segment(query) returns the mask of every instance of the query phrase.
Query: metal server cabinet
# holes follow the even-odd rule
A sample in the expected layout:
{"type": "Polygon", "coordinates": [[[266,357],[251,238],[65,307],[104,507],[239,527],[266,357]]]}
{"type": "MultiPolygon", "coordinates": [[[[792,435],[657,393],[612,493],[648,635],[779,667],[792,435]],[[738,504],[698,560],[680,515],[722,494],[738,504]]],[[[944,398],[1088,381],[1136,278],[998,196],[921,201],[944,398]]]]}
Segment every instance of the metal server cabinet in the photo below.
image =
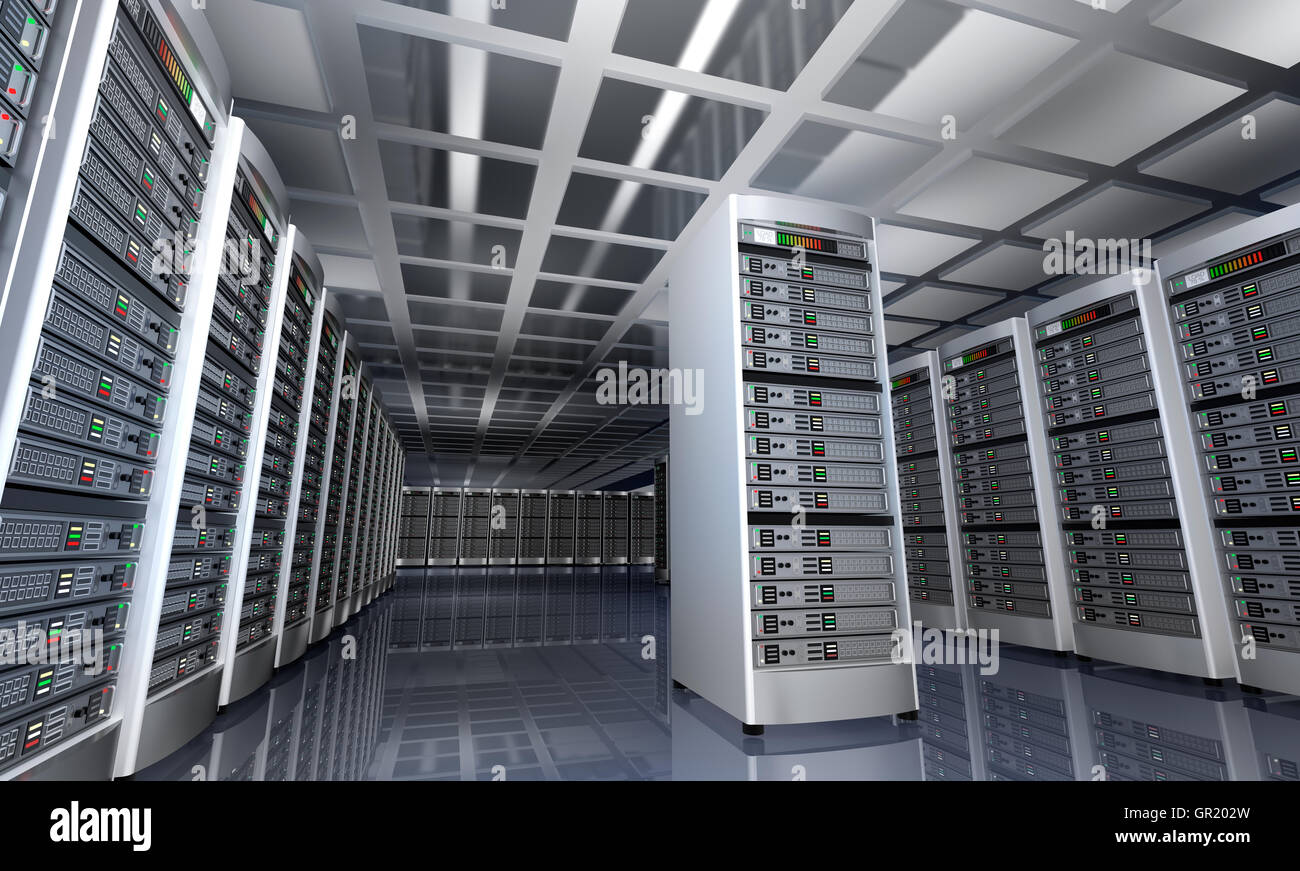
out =
{"type": "Polygon", "coordinates": [[[1177,407],[1191,410],[1189,427],[1196,435],[1204,497],[1212,516],[1214,548],[1236,630],[1229,641],[1239,648],[1235,659],[1242,684],[1293,694],[1300,693],[1300,589],[1293,580],[1300,565],[1300,343],[1300,318],[1294,314],[1300,293],[1300,207],[1292,206],[1213,236],[1161,259],[1156,266],[1168,307],[1162,308],[1174,340],[1185,400],[1177,407]]]}
{"type": "MultiPolygon", "coordinates": [[[[322,578],[332,575],[337,545],[341,483],[334,474],[338,454],[336,433],[340,420],[341,403],[338,395],[342,378],[344,336],[335,298],[326,291],[322,305],[315,378],[311,393],[311,422],[305,466],[317,476],[319,503],[312,526],[313,548],[307,571],[309,580],[304,603],[307,643],[313,642],[314,617],[318,609],[322,578]]],[[[300,512],[299,523],[305,523],[304,515],[300,512]]]]}
{"type": "Polygon", "coordinates": [[[358,556],[362,548],[358,535],[361,517],[365,515],[364,489],[367,466],[367,437],[374,418],[370,384],[363,367],[359,369],[354,388],[356,395],[348,472],[344,506],[344,522],[337,579],[335,586],[332,619],[334,627],[343,624],[351,614],[351,599],[358,581],[357,574],[360,564],[358,556]]]}
{"type": "Polygon", "coordinates": [[[932,351],[906,358],[891,365],[891,403],[893,416],[908,585],[912,603],[912,616],[926,626],[965,628],[965,595],[954,583],[954,564],[960,556],[961,546],[953,495],[952,471],[944,455],[945,434],[940,431],[945,419],[938,355],[932,351]]]}
{"type": "MultiPolygon", "coordinates": [[[[274,668],[274,631],[280,572],[290,545],[287,525],[299,429],[298,414],[303,392],[302,353],[289,337],[310,330],[310,313],[304,316],[303,303],[289,283],[294,231],[282,222],[287,195],[263,147],[248,133],[241,144],[240,174],[237,178],[226,237],[250,251],[258,275],[248,286],[270,310],[264,346],[258,353],[255,370],[260,373],[249,396],[253,418],[242,511],[238,517],[225,606],[228,617],[217,650],[222,675],[218,702],[223,706],[237,700],[269,680],[274,668]],[[274,257],[256,255],[270,248],[274,257]]],[[[206,443],[195,462],[197,445],[191,447],[191,471],[206,472],[201,462],[208,457],[206,443]]],[[[234,348],[224,329],[210,337],[223,351],[234,348]]]]}
{"type": "Polygon", "coordinates": [[[603,502],[601,493],[578,491],[575,495],[574,530],[574,563],[578,565],[598,565],[602,557],[602,510],[603,502]]]}
{"type": "Polygon", "coordinates": [[[457,488],[434,488],[430,522],[428,564],[438,566],[455,566],[458,558],[461,522],[462,491],[457,488]]]}
{"type": "Polygon", "coordinates": [[[323,492],[325,460],[337,348],[338,333],[328,328],[323,286],[323,268],[311,245],[297,227],[292,227],[288,296],[294,306],[302,307],[299,317],[289,310],[282,331],[282,352],[287,349],[291,359],[303,360],[304,380],[297,428],[299,435],[293,461],[294,470],[285,526],[286,552],[281,564],[274,621],[275,649],[274,663],[277,668],[299,658],[306,650],[310,632],[312,572],[318,547],[318,526],[323,492]],[[307,322],[303,332],[303,315],[307,322]]]}
{"type": "Polygon", "coordinates": [[[355,613],[371,600],[376,576],[376,565],[381,542],[379,530],[384,489],[384,472],[386,441],[386,426],[385,415],[377,394],[372,391],[373,415],[372,427],[368,441],[368,470],[365,483],[364,512],[361,517],[358,534],[358,545],[360,549],[360,574],[350,607],[351,613],[355,613]]]}
{"type": "Polygon", "coordinates": [[[432,488],[422,487],[403,487],[401,498],[401,515],[399,523],[399,547],[396,565],[401,566],[425,566],[430,556],[430,519],[432,503],[432,488]]]}
{"type": "Polygon", "coordinates": [[[602,525],[601,562],[605,565],[626,565],[629,560],[630,508],[628,492],[604,491],[602,495],[602,525]]]}
{"type": "Polygon", "coordinates": [[[547,550],[546,563],[552,565],[572,565],[574,561],[575,546],[576,494],[572,491],[548,491],[547,550]]]}
{"type": "Polygon", "coordinates": [[[332,628],[332,613],[335,589],[342,560],[351,442],[356,403],[355,399],[358,359],[354,340],[344,332],[339,348],[329,442],[328,476],[321,540],[321,553],[314,570],[314,614],[308,643],[314,643],[328,636],[332,628]]]}
{"type": "Polygon", "coordinates": [[[960,531],[960,583],[964,591],[968,625],[974,629],[999,629],[1001,641],[1060,651],[1073,650],[1072,609],[1065,576],[1062,542],[1053,518],[1055,494],[1041,415],[1026,413],[1026,393],[1031,397],[1037,377],[1029,331],[1023,319],[1010,319],[971,333],[938,348],[944,377],[939,386],[945,397],[946,460],[952,464],[955,508],[960,531]]]}
{"type": "Polygon", "coordinates": [[[1112,277],[1031,310],[1026,316],[1035,343],[1038,377],[1030,394],[1045,425],[1056,497],[1050,509],[1065,545],[1065,570],[1073,593],[1074,642],[1077,653],[1130,665],[1217,679],[1235,675],[1227,614],[1219,590],[1209,518],[1197,485],[1198,469],[1191,433],[1182,410],[1177,365],[1164,338],[1159,289],[1148,270],[1112,277]]]}
{"type": "Polygon", "coordinates": [[[918,700],[911,664],[893,660],[895,628],[909,624],[899,518],[889,409],[883,402],[884,329],[871,219],[848,212],[766,197],[730,197],[682,253],[670,275],[670,365],[681,373],[707,372],[701,396],[670,408],[671,436],[673,677],[744,723],[750,733],[766,724],[828,721],[914,711],[918,700]],[[843,445],[845,453],[827,454],[832,445],[843,445]]]}
{"type": "Polygon", "coordinates": [[[512,565],[516,563],[518,552],[520,509],[520,490],[492,490],[492,515],[489,531],[489,542],[488,563],[492,565],[512,565]]]}
{"type": "Polygon", "coordinates": [[[9,3],[0,4],[0,59],[11,64],[5,100],[27,117],[58,117],[59,137],[35,137],[8,108],[0,109],[0,183],[11,195],[2,233],[6,280],[0,334],[12,362],[0,382],[0,453],[8,458],[0,507],[0,621],[7,631],[38,631],[48,641],[62,638],[56,655],[9,665],[0,679],[8,689],[0,706],[0,777],[110,777],[118,760],[135,752],[166,567],[187,442],[220,258],[220,233],[240,135],[221,111],[228,102],[228,76],[203,17],[157,4],[9,3]],[[77,641],[96,643],[101,665],[85,669],[75,658],[77,641]],[[129,60],[134,76],[130,90],[117,89],[116,69],[129,60]],[[193,47],[183,64],[163,67],[179,43],[193,47]],[[166,260],[155,261],[155,240],[173,245],[166,260]],[[193,246],[200,240],[218,255],[194,258],[193,246]],[[155,123],[152,113],[158,100],[168,113],[155,123]],[[199,187],[216,186],[206,203],[199,187]],[[123,116],[140,125],[124,130],[123,116]]]}
{"type": "Polygon", "coordinates": [[[547,523],[548,493],[543,490],[522,490],[520,494],[520,511],[518,557],[518,565],[541,565],[546,563],[547,537],[548,528],[547,523]]]}
{"type": "Polygon", "coordinates": [[[662,457],[654,463],[654,555],[655,577],[656,582],[668,583],[670,579],[670,519],[668,457],[662,457]]]}
{"type": "Polygon", "coordinates": [[[346,597],[346,587],[351,569],[356,514],[358,473],[357,453],[364,434],[366,407],[362,392],[365,388],[361,376],[361,365],[353,336],[345,333],[342,373],[339,396],[339,426],[334,445],[336,460],[330,476],[337,475],[341,485],[337,515],[339,523],[332,576],[321,575],[311,638],[313,642],[329,635],[336,621],[340,600],[346,597]]]}
{"type": "Polygon", "coordinates": [[[653,493],[636,492],[631,495],[630,502],[629,563],[641,565],[651,565],[655,563],[656,506],[653,493]]]}
{"type": "Polygon", "coordinates": [[[472,565],[482,566],[487,564],[487,554],[492,508],[492,495],[490,490],[464,489],[463,494],[462,515],[460,533],[459,556],[459,564],[463,566],[472,565]]]}

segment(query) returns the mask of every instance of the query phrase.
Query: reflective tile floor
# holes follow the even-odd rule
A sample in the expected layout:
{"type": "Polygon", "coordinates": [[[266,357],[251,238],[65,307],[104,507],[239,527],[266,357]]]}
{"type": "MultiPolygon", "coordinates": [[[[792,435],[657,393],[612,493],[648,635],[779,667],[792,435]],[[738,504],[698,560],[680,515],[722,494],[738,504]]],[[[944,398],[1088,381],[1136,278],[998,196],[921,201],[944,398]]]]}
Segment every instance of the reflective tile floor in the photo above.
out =
{"type": "Polygon", "coordinates": [[[1221,688],[1179,677],[1004,646],[996,673],[980,674],[976,666],[918,665],[919,717],[912,722],[883,718],[804,726],[772,726],[760,737],[744,737],[737,722],[692,692],[672,689],[669,675],[668,588],[654,583],[648,566],[401,570],[395,588],[254,694],[229,707],[195,740],[137,777],[154,780],[681,780],[702,779],[1093,780],[1300,780],[1300,701],[1270,695],[1244,696],[1231,681],[1221,688]]]}

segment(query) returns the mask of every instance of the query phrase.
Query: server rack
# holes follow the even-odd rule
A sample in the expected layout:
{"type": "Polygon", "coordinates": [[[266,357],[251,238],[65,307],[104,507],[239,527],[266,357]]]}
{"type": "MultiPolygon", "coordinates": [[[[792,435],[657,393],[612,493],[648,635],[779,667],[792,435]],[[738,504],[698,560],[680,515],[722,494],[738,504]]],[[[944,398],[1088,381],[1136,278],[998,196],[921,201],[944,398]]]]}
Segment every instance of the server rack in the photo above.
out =
{"type": "Polygon", "coordinates": [[[481,566],[487,564],[488,554],[488,542],[492,512],[492,495],[490,490],[465,489],[462,496],[463,500],[460,530],[459,549],[459,566],[481,566]]]}
{"type": "Polygon", "coordinates": [[[547,562],[548,527],[548,493],[543,490],[521,490],[520,495],[520,507],[518,561],[518,565],[541,565],[547,562]]]}
{"type": "Polygon", "coordinates": [[[1142,667],[1217,679],[1235,675],[1228,617],[1220,590],[1208,513],[1197,484],[1199,465],[1182,401],[1178,366],[1163,330],[1163,298],[1148,269],[1109,278],[1031,310],[1026,316],[1035,344],[1039,378],[1028,399],[1044,422],[1056,491],[1049,515],[1065,545],[1065,570],[1073,593],[1074,647],[1079,654],[1142,667]]]}
{"type": "Polygon", "coordinates": [[[341,625],[351,614],[350,602],[357,582],[358,557],[362,544],[358,539],[361,518],[365,511],[363,496],[366,471],[366,451],[369,428],[373,418],[369,380],[363,374],[363,368],[358,371],[355,387],[356,395],[353,419],[353,430],[349,445],[349,457],[344,507],[344,522],[341,534],[341,548],[334,593],[332,620],[334,626],[341,625]]]}
{"type": "Polygon", "coordinates": [[[459,488],[434,488],[430,522],[428,564],[439,566],[452,566],[457,564],[459,549],[459,536],[461,525],[461,512],[462,494],[459,488]]]}
{"type": "Polygon", "coordinates": [[[6,456],[0,551],[8,602],[0,604],[2,619],[38,625],[48,638],[87,639],[103,631],[101,653],[113,670],[70,668],[66,657],[21,665],[4,675],[13,688],[0,715],[0,776],[105,776],[135,750],[162,592],[175,521],[188,436],[215,286],[218,258],[191,256],[199,234],[219,252],[224,190],[232,181],[238,132],[227,127],[228,83],[205,22],[187,12],[170,18],[170,5],[105,3],[74,6],[7,4],[0,26],[0,51],[37,77],[9,84],[30,89],[30,102],[13,108],[60,119],[59,137],[21,136],[20,117],[1,118],[0,181],[14,200],[4,215],[3,248],[8,264],[0,334],[13,362],[0,382],[0,452],[6,456]],[[159,58],[180,41],[184,29],[197,51],[168,76],[159,58]],[[176,255],[155,265],[154,239],[168,239],[176,255]],[[174,111],[165,124],[151,120],[156,99],[174,111]],[[130,88],[122,87],[118,69],[129,60],[133,75],[130,88]],[[144,146],[156,135],[158,149],[151,155],[144,146]]]}
{"type": "Polygon", "coordinates": [[[316,556],[326,450],[338,337],[337,329],[329,325],[323,290],[323,267],[305,236],[294,226],[292,235],[288,298],[302,313],[290,319],[291,311],[286,314],[286,329],[293,328],[281,346],[303,362],[303,381],[297,430],[300,435],[292,461],[294,470],[285,525],[286,548],[277,585],[277,605],[274,618],[275,650],[274,664],[277,668],[299,658],[306,651],[310,632],[312,572],[316,556]]]}
{"type": "Polygon", "coordinates": [[[891,395],[903,526],[907,576],[913,616],[927,626],[965,628],[965,596],[954,582],[954,567],[961,549],[953,492],[952,470],[946,459],[945,415],[938,354],[926,351],[891,364],[891,395]]]}
{"type": "Polygon", "coordinates": [[[670,367],[682,372],[708,372],[700,407],[671,406],[672,567],[673,677],[755,731],[768,723],[817,722],[913,711],[918,701],[911,665],[894,660],[895,629],[910,625],[906,583],[896,572],[903,560],[890,408],[883,403],[884,330],[872,220],[849,212],[774,198],[733,196],[711,217],[677,260],[670,276],[670,367]],[[835,435],[847,453],[819,457],[814,451],[835,435]]]}
{"type": "Polygon", "coordinates": [[[1073,649],[1072,606],[1065,577],[1063,545],[1047,507],[1056,503],[1041,416],[1024,413],[1024,397],[1036,381],[1034,352],[1025,320],[1011,319],[970,333],[939,347],[946,407],[947,461],[951,463],[956,509],[962,547],[961,578],[969,627],[998,630],[1003,641],[1060,651],[1073,649]]]}
{"type": "Polygon", "coordinates": [[[399,547],[396,564],[400,566],[424,566],[430,555],[430,519],[432,503],[432,492],[430,488],[414,487],[402,487],[399,547]]]}
{"type": "Polygon", "coordinates": [[[576,517],[576,495],[574,491],[548,491],[547,543],[546,562],[551,565],[572,565],[574,561],[576,517]]]}
{"type": "MultiPolygon", "coordinates": [[[[301,327],[301,304],[288,284],[294,232],[283,219],[287,195],[268,155],[253,135],[246,131],[228,220],[227,241],[243,249],[244,261],[255,268],[240,281],[270,313],[254,364],[250,391],[240,391],[251,413],[251,431],[242,504],[235,527],[235,543],[231,552],[224,626],[216,650],[221,672],[218,702],[219,706],[242,697],[269,679],[274,668],[274,624],[280,571],[289,543],[286,526],[294,471],[293,458],[298,438],[298,406],[302,403],[301,354],[290,338],[301,327]]],[[[239,348],[214,326],[205,375],[212,378],[208,386],[232,396],[230,367],[224,353],[239,348]]],[[[191,447],[191,470],[210,473],[208,444],[196,441],[191,447]]],[[[210,483],[181,505],[192,510],[200,495],[213,508],[225,507],[213,497],[210,483]]],[[[249,377],[237,369],[233,377],[249,377]]]]}
{"type": "Polygon", "coordinates": [[[605,565],[626,565],[629,560],[630,509],[630,493],[606,491],[602,493],[602,520],[601,563],[605,565]]]}
{"type": "Polygon", "coordinates": [[[488,565],[514,565],[517,561],[520,526],[520,490],[492,490],[492,517],[489,526],[488,565]]]}
{"type": "Polygon", "coordinates": [[[655,578],[657,582],[668,583],[670,579],[670,523],[668,457],[657,459],[654,465],[654,554],[655,578]]]}
{"type": "Polygon", "coordinates": [[[322,543],[321,553],[314,568],[315,585],[313,618],[309,641],[313,643],[326,637],[333,628],[333,608],[340,569],[343,562],[352,438],[356,404],[358,358],[354,340],[344,332],[336,365],[336,384],[329,443],[328,480],[321,537],[322,543]]]}
{"type": "Polygon", "coordinates": [[[1173,335],[1184,399],[1176,407],[1188,415],[1188,428],[1196,433],[1200,485],[1212,519],[1215,557],[1235,629],[1229,641],[1238,649],[1234,661],[1243,685],[1300,694],[1300,589],[1292,579],[1300,563],[1295,550],[1300,541],[1300,471],[1291,471],[1300,453],[1296,416],[1300,416],[1300,320],[1291,313],[1300,283],[1300,208],[1291,206],[1196,243],[1158,261],[1164,328],[1159,335],[1173,335]]]}
{"type": "MultiPolygon", "coordinates": [[[[340,387],[343,375],[344,339],[335,298],[323,290],[317,345],[315,377],[312,387],[308,448],[305,455],[305,467],[314,473],[318,502],[313,521],[300,508],[299,525],[309,524],[312,542],[310,559],[305,565],[308,580],[302,605],[304,630],[307,645],[317,639],[315,623],[323,583],[328,585],[335,563],[341,484],[333,473],[337,456],[336,433],[340,425],[340,387]]],[[[294,648],[282,641],[277,660],[287,656],[294,648]]],[[[303,525],[301,535],[307,535],[308,526],[303,525]]]]}
{"type": "Polygon", "coordinates": [[[574,563],[578,565],[600,565],[603,551],[602,540],[603,499],[600,492],[577,491],[575,495],[574,524],[574,563]]]}
{"type": "Polygon", "coordinates": [[[631,495],[630,502],[629,563],[641,565],[652,565],[655,561],[655,496],[651,493],[638,492],[631,495]]]}
{"type": "Polygon", "coordinates": [[[367,472],[365,480],[363,509],[359,529],[360,576],[356,580],[350,610],[353,614],[371,599],[374,584],[379,546],[380,509],[382,501],[382,489],[384,456],[385,428],[384,413],[372,391],[372,421],[367,443],[367,472]]]}

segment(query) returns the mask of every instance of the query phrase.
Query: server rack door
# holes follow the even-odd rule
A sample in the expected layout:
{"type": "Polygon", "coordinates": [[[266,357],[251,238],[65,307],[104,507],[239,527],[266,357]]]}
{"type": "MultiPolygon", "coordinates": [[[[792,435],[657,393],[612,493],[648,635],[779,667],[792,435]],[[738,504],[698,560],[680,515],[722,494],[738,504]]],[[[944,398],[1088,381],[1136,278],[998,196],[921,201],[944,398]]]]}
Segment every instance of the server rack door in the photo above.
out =
{"type": "Polygon", "coordinates": [[[477,566],[486,565],[488,557],[488,542],[492,511],[492,495],[490,490],[465,489],[463,496],[459,548],[459,564],[463,566],[477,566]]]}
{"type": "Polygon", "coordinates": [[[962,549],[955,511],[951,468],[945,455],[946,435],[938,430],[944,425],[945,410],[938,356],[932,351],[892,363],[890,383],[905,550],[905,565],[914,618],[933,628],[966,627],[965,595],[959,583],[954,583],[962,549]]]}
{"type": "Polygon", "coordinates": [[[294,227],[287,295],[311,315],[304,325],[301,318],[290,319],[289,325],[296,328],[287,345],[282,341],[282,353],[298,351],[305,373],[297,427],[299,436],[293,463],[294,472],[285,527],[287,550],[280,569],[275,619],[275,667],[292,662],[305,653],[310,629],[312,570],[317,550],[317,523],[320,514],[334,357],[325,328],[326,311],[322,289],[323,269],[305,236],[294,227]]]}
{"type": "Polygon", "coordinates": [[[1056,491],[1050,515],[1065,542],[1065,569],[1070,581],[1076,652],[1110,661],[1210,678],[1235,676],[1227,615],[1216,571],[1208,512],[1201,498],[1178,499],[1177,481],[1195,482],[1199,475],[1190,427],[1184,425],[1179,370],[1167,346],[1166,332],[1147,325],[1166,305],[1148,269],[1107,279],[1031,310],[1025,315],[1033,334],[1040,376],[1030,397],[1045,425],[1056,491]]]}
{"type": "Polygon", "coordinates": [[[401,499],[401,515],[399,523],[400,541],[397,566],[425,565],[429,557],[430,543],[430,519],[432,504],[432,488],[403,487],[401,499]]]}
{"type": "Polygon", "coordinates": [[[628,563],[630,522],[629,511],[629,494],[624,492],[603,492],[602,497],[602,524],[601,562],[607,565],[624,565],[628,563]]]}
{"type": "Polygon", "coordinates": [[[651,565],[655,562],[655,498],[652,494],[642,493],[634,493],[631,497],[629,543],[630,550],[629,561],[635,564],[651,565]]]}
{"type": "Polygon", "coordinates": [[[582,565],[598,565],[602,557],[602,517],[602,494],[598,492],[584,492],[580,491],[576,493],[575,504],[574,539],[574,563],[582,565]]]}
{"type": "Polygon", "coordinates": [[[332,628],[332,611],[343,552],[346,499],[350,467],[357,370],[357,357],[354,345],[347,334],[342,333],[337,362],[329,448],[328,479],[322,528],[322,550],[315,575],[314,613],[309,641],[313,643],[325,637],[332,628]]]}
{"type": "Polygon", "coordinates": [[[883,400],[884,328],[871,220],[842,211],[765,197],[731,197],[681,253],[670,275],[670,366],[683,373],[707,372],[699,404],[671,406],[672,575],[673,677],[746,724],[810,722],[910,711],[916,707],[915,674],[909,665],[890,661],[894,630],[910,625],[906,585],[895,569],[903,563],[890,409],[883,400]],[[853,459],[824,457],[833,444],[852,452],[853,459]],[[848,411],[828,411],[828,395],[839,397],[848,411]]]}
{"type": "Polygon", "coordinates": [[[943,373],[945,460],[951,463],[955,501],[962,544],[961,579],[969,625],[977,629],[998,629],[1005,641],[1053,650],[1070,650],[1073,646],[1073,628],[1061,537],[1047,512],[1055,497],[1041,416],[1026,413],[1024,395],[1034,387],[1037,373],[1028,327],[1022,319],[1012,319],[981,329],[938,348],[943,373]]]}
{"type": "Polygon", "coordinates": [[[574,561],[576,516],[576,494],[571,491],[548,491],[547,547],[546,560],[549,565],[572,565],[574,561]]]}
{"type": "Polygon", "coordinates": [[[241,158],[227,230],[229,241],[240,245],[254,264],[247,288],[261,295],[269,313],[252,405],[253,416],[244,503],[237,522],[226,606],[229,617],[217,655],[222,672],[219,705],[238,699],[265,683],[273,673],[279,574],[291,546],[286,527],[295,470],[293,458],[299,436],[297,410],[302,398],[301,361],[290,337],[296,328],[300,305],[289,290],[289,265],[295,232],[282,218],[287,196],[263,147],[249,131],[241,142],[241,158]]]}
{"type": "MultiPolygon", "coordinates": [[[[1300,208],[1291,206],[1203,240],[1160,260],[1157,265],[1164,333],[1172,336],[1182,400],[1175,406],[1194,435],[1200,498],[1207,505],[1213,528],[1212,542],[1231,625],[1226,635],[1241,682],[1249,686],[1300,694],[1300,595],[1291,581],[1300,565],[1295,549],[1300,542],[1300,474],[1290,471],[1300,451],[1296,419],[1300,412],[1300,323],[1291,312],[1300,286],[1300,208]]],[[[1195,498],[1195,490],[1180,492],[1180,499],[1195,498]]]]}
{"type": "Polygon", "coordinates": [[[488,562],[492,565],[513,565],[517,562],[520,519],[520,492],[516,490],[494,490],[492,494],[492,514],[489,526],[489,547],[488,562]]]}
{"type": "Polygon", "coordinates": [[[428,565],[453,566],[457,564],[460,539],[462,494],[459,488],[435,488],[433,492],[433,502],[430,521],[428,565]]]}

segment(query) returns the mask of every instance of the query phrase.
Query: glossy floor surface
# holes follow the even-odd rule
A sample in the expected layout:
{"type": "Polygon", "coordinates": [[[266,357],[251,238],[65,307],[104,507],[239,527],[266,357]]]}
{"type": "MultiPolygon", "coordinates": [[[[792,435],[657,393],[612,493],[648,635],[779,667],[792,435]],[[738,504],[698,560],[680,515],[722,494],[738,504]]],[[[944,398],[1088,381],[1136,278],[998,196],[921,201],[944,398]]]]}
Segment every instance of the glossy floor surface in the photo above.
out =
{"type": "Polygon", "coordinates": [[[206,732],[165,760],[138,774],[139,779],[358,780],[897,779],[901,780],[1300,779],[1300,701],[1242,694],[1233,683],[1211,688],[1201,681],[1003,646],[995,673],[982,674],[977,666],[918,665],[919,715],[915,722],[882,719],[768,728],[762,737],[744,737],[739,723],[688,690],[673,690],[669,676],[668,587],[655,584],[648,566],[400,570],[395,588],[251,696],[227,708],[206,732]]]}

